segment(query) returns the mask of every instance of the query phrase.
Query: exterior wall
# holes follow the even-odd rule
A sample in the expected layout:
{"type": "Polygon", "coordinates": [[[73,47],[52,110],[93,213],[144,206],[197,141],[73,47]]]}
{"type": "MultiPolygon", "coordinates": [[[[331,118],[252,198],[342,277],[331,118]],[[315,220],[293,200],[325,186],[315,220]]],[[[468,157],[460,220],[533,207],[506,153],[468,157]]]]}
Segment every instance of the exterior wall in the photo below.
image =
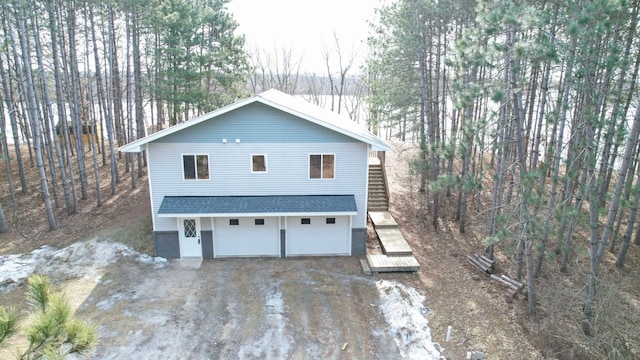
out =
{"type": "MultiPolygon", "coordinates": [[[[154,229],[154,239],[158,256],[171,257],[180,257],[176,218],[156,216],[164,196],[305,195],[354,195],[359,213],[352,217],[352,255],[364,254],[366,245],[366,217],[368,162],[368,144],[262,104],[254,103],[149,143],[147,148],[149,178],[154,229]],[[188,154],[208,155],[210,179],[206,180],[183,180],[182,155],[188,154]],[[335,179],[309,179],[309,154],[335,154],[335,179]],[[251,154],[258,155],[265,154],[267,159],[267,173],[251,173],[251,154]],[[225,145],[221,139],[227,140],[225,145]]],[[[214,257],[211,221],[203,218],[201,222],[203,254],[204,258],[214,257]]],[[[284,251],[285,232],[280,230],[282,256],[284,251]]]]}
{"type": "Polygon", "coordinates": [[[285,229],[281,229],[280,232],[280,248],[281,250],[280,257],[286,257],[286,231],[285,229]]]}
{"type": "MultiPolygon", "coordinates": [[[[368,146],[364,143],[259,143],[255,144],[214,142],[206,144],[151,143],[148,149],[150,178],[155,231],[163,231],[176,230],[175,218],[158,217],[157,212],[164,196],[182,196],[197,195],[201,196],[266,195],[354,195],[359,213],[353,217],[353,228],[366,227],[366,190],[368,146]],[[209,154],[210,180],[183,180],[182,159],[183,154],[209,154]],[[335,154],[335,179],[309,179],[309,157],[310,153],[323,154],[335,154]],[[251,173],[251,161],[250,154],[267,154],[267,173],[251,173]]],[[[202,224],[204,229],[210,229],[206,221],[202,224]]]]}
{"type": "Polygon", "coordinates": [[[303,143],[350,142],[360,142],[355,139],[289,114],[260,103],[252,103],[209,120],[156,140],[155,143],[197,143],[208,144],[212,141],[219,144],[224,137],[232,144],[236,138],[240,138],[242,143],[262,143],[266,142],[279,143],[303,143]]]}
{"type": "Polygon", "coordinates": [[[352,230],[351,256],[362,256],[366,255],[367,233],[367,228],[353,228],[352,230]]]}
{"type": "Polygon", "coordinates": [[[155,248],[156,256],[167,258],[180,258],[179,241],[179,235],[178,231],[154,231],[153,236],[155,248]]]}

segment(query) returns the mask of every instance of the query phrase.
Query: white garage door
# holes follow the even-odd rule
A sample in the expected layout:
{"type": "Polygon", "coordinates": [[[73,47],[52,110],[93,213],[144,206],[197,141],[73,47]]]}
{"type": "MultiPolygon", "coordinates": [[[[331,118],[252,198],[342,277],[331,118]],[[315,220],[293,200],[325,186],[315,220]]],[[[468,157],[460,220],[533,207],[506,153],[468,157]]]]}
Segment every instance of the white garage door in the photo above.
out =
{"type": "Polygon", "coordinates": [[[286,250],[287,256],[318,255],[349,255],[351,246],[350,238],[351,238],[350,222],[348,216],[339,216],[335,217],[287,217],[286,242],[286,250]]]}
{"type": "Polygon", "coordinates": [[[214,218],[214,257],[245,256],[280,256],[280,239],[278,222],[278,218],[214,218]]]}

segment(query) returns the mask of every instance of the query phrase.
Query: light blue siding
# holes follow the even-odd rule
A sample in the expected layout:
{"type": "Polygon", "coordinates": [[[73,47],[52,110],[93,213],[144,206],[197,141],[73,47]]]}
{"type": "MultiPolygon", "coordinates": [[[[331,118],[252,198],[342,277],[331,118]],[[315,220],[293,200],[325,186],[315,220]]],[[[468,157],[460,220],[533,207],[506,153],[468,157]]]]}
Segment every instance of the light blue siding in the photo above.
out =
{"type": "Polygon", "coordinates": [[[259,103],[253,103],[224,114],[217,117],[156,140],[159,143],[222,143],[222,139],[227,139],[228,143],[234,143],[236,139],[240,139],[241,143],[310,143],[347,142],[359,142],[355,139],[339,133],[263,104],[259,103]]]}
{"type": "MultiPolygon", "coordinates": [[[[217,141],[181,143],[151,142],[148,146],[149,164],[155,231],[168,231],[176,229],[175,218],[161,218],[156,215],[164,196],[220,196],[299,195],[354,195],[359,213],[353,217],[352,228],[366,228],[366,193],[368,144],[360,142],[304,142],[273,143],[229,142],[225,145],[217,141]],[[182,172],[182,154],[209,154],[210,180],[184,180],[182,172]],[[309,154],[335,154],[335,179],[309,179],[309,154]],[[266,173],[251,173],[250,154],[266,154],[268,158],[268,168],[266,173]]],[[[203,224],[203,228],[210,229],[210,225],[203,224]]],[[[342,135],[335,133],[342,139],[342,135]]]]}

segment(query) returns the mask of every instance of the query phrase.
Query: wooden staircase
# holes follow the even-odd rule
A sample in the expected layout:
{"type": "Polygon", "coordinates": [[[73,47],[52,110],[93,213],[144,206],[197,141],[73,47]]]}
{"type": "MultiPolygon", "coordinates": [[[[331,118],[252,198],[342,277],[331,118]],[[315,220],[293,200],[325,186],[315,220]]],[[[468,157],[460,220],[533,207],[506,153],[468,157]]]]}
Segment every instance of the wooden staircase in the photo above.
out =
{"type": "Polygon", "coordinates": [[[388,192],[382,165],[378,163],[374,163],[369,165],[368,190],[368,203],[367,205],[368,211],[388,211],[388,192]]]}

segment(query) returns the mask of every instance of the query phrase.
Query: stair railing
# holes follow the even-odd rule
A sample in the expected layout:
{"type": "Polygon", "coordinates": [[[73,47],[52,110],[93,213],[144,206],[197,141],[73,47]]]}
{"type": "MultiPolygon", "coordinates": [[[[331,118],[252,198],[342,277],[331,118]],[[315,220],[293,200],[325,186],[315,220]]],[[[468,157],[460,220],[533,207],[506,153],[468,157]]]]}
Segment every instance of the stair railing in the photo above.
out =
{"type": "Polygon", "coordinates": [[[388,208],[390,198],[390,194],[388,180],[386,171],[385,158],[385,152],[383,151],[375,151],[371,150],[370,153],[370,157],[375,157],[379,159],[382,172],[383,179],[385,190],[385,197],[387,202],[387,206],[388,208]]]}

